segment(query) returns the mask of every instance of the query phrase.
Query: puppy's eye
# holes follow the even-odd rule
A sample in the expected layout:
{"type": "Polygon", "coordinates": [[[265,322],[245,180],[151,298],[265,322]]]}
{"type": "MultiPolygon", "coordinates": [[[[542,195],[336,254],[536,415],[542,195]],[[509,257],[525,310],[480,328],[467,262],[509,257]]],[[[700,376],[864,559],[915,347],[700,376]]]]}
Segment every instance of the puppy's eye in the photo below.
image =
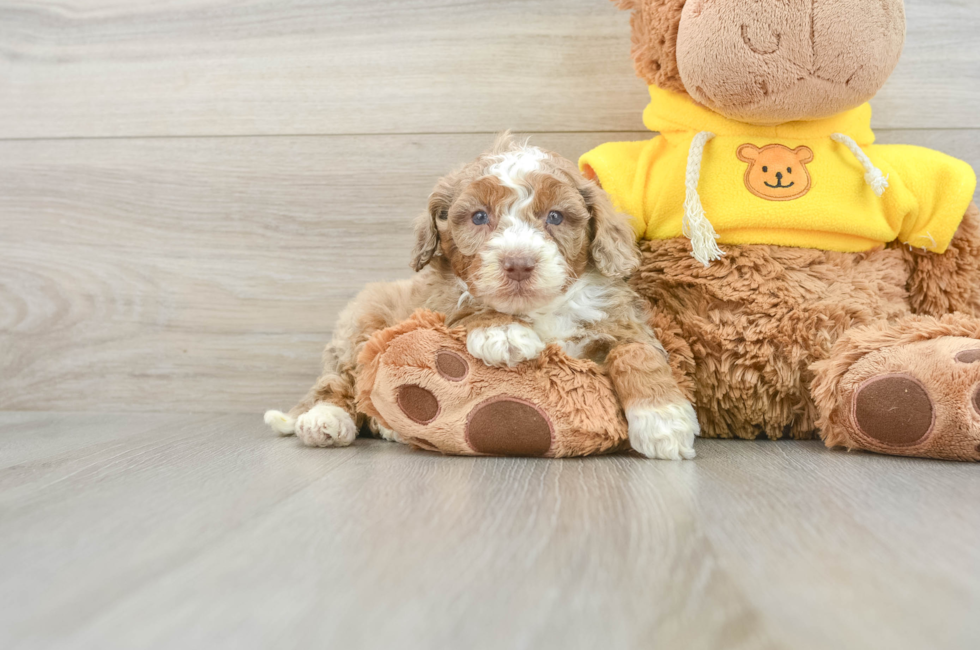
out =
{"type": "Polygon", "coordinates": [[[768,168],[767,166],[763,166],[762,169],[763,172],[766,173],[768,172],[768,168]]]}
{"type": "Polygon", "coordinates": [[[564,218],[563,214],[560,212],[555,210],[551,210],[547,216],[546,223],[552,225],[557,225],[562,223],[564,218]]]}
{"type": "Polygon", "coordinates": [[[484,225],[488,223],[489,219],[487,212],[481,210],[474,213],[472,217],[472,222],[476,225],[484,225]]]}

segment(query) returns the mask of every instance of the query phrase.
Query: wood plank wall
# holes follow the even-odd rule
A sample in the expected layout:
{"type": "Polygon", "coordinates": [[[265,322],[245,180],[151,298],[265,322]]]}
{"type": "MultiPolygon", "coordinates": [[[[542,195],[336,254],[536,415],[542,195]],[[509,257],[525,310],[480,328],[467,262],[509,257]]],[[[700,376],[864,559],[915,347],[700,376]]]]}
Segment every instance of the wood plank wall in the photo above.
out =
{"type": "MultiPolygon", "coordinates": [[[[24,3],[0,0],[0,410],[157,410],[253,412],[290,405],[317,374],[320,353],[338,310],[365,282],[406,276],[411,224],[438,176],[484,149],[497,131],[508,127],[572,158],[605,140],[646,138],[639,118],[647,96],[629,61],[628,15],[604,0],[339,0],[334,2],[191,0],[65,0],[24,3]]],[[[980,167],[980,4],[974,0],[907,0],[908,40],[900,67],[873,103],[879,141],[921,144],[943,150],[980,167]]]]}

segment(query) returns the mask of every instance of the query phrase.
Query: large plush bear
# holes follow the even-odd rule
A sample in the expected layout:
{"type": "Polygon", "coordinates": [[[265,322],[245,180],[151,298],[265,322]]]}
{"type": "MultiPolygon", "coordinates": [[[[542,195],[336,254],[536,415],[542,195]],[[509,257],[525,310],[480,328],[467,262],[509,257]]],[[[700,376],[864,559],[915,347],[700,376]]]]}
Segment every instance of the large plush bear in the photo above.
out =
{"type": "MultiPolygon", "coordinates": [[[[644,141],[607,143],[582,156],[580,167],[607,190],[620,210],[630,214],[643,251],[643,263],[631,282],[651,302],[653,323],[681,386],[692,395],[704,437],[824,438],[826,444],[900,455],[980,461],[980,211],[971,203],[977,179],[968,164],[917,146],[875,146],[867,101],[879,90],[897,63],[905,36],[902,0],[619,0],[619,6],[632,12],[632,52],[638,74],[650,85],[651,103],[643,114],[646,126],[660,135],[644,141]]],[[[397,423],[401,440],[451,453],[524,453],[574,456],[623,448],[626,429],[593,366],[570,363],[558,351],[518,371],[478,367],[459,342],[464,333],[447,331],[435,315],[422,315],[401,329],[382,332],[366,347],[360,404],[381,422],[397,423]],[[536,427],[523,415],[486,416],[474,406],[489,393],[514,396],[550,425],[536,427]],[[405,388],[423,382],[433,390],[425,403],[401,402],[405,388]],[[432,421],[411,416],[411,410],[424,408],[432,421]]]]}
{"type": "Polygon", "coordinates": [[[643,247],[643,265],[632,281],[656,308],[662,332],[679,336],[672,348],[690,374],[703,437],[823,438],[828,444],[901,455],[980,461],[980,214],[972,201],[977,179],[968,164],[917,146],[875,146],[867,101],[880,89],[898,61],[905,36],[902,0],[620,0],[619,6],[632,11],[632,52],[637,72],[650,86],[651,102],[644,114],[645,126],[661,134],[648,141],[605,144],[584,155],[579,165],[609,192],[620,209],[631,214],[643,247]]]}

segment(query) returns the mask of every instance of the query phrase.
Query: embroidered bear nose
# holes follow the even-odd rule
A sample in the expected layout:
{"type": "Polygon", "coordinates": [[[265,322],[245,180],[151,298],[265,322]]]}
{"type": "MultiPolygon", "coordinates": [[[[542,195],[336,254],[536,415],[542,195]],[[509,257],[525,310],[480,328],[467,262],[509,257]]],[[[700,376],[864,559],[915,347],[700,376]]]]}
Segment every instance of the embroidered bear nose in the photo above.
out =
{"type": "Polygon", "coordinates": [[[535,266],[535,260],[530,257],[523,256],[519,257],[508,257],[503,260],[502,267],[507,277],[514,281],[520,282],[529,278],[534,270],[535,266]]]}
{"type": "Polygon", "coordinates": [[[776,175],[777,181],[781,181],[783,175],[781,172],[777,172],[776,175]]]}

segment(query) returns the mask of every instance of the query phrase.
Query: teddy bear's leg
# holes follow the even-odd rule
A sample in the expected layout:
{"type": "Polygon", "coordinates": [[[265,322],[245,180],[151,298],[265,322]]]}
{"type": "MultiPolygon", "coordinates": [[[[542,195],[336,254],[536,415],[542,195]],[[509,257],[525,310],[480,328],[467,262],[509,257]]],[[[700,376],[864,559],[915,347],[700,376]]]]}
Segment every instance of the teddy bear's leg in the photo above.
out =
{"type": "Polygon", "coordinates": [[[826,445],[868,450],[885,454],[980,462],[980,320],[959,313],[941,317],[909,316],[897,321],[856,328],[845,333],[834,345],[829,358],[812,366],[815,376],[811,393],[821,416],[818,425],[826,445]]]}
{"type": "Polygon", "coordinates": [[[424,449],[462,455],[577,456],[608,452],[627,446],[626,423],[610,382],[593,362],[571,359],[555,346],[548,347],[537,359],[503,367],[489,366],[468,352],[465,330],[447,330],[442,322],[422,315],[379,333],[365,346],[363,369],[358,378],[358,407],[392,432],[395,440],[424,449]]]}

